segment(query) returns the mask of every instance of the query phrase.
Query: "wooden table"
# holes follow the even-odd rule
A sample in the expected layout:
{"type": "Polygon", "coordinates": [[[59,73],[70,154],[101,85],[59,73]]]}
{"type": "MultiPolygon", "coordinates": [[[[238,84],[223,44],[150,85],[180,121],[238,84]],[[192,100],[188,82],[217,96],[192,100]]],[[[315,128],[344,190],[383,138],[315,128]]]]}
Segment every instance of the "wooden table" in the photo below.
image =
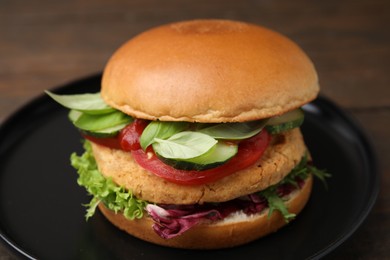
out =
{"type": "MultiPolygon", "coordinates": [[[[390,0],[337,0],[319,1],[299,0],[293,1],[263,0],[208,0],[186,1],[175,0],[159,1],[155,0],[129,1],[124,0],[108,1],[78,1],[74,0],[62,1],[40,0],[30,1],[14,0],[10,1],[4,0],[0,2],[0,122],[6,120],[16,109],[35,97],[41,94],[43,90],[101,71],[112,52],[127,39],[146,29],[163,23],[194,18],[225,18],[242,20],[264,25],[280,32],[295,40],[309,55],[316,65],[319,74],[323,95],[328,97],[355,117],[372,141],[379,158],[381,173],[381,191],[372,212],[357,232],[341,247],[332,254],[329,258],[344,259],[377,259],[390,258],[390,123],[390,28],[390,0]]],[[[0,259],[15,259],[15,253],[0,244],[0,259]]]]}

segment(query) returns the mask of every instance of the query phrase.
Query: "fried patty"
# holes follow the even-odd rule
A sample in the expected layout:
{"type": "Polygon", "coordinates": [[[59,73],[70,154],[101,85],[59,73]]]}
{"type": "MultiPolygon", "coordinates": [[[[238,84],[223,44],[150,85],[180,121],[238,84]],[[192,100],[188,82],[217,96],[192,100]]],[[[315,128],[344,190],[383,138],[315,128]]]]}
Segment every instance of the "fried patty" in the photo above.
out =
{"type": "Polygon", "coordinates": [[[157,176],[141,167],[132,157],[131,153],[122,150],[112,149],[93,143],[92,148],[99,170],[105,177],[111,177],[116,184],[132,191],[136,197],[153,203],[180,204],[189,204],[211,202],[221,202],[226,201],[264,189],[282,180],[301,160],[307,150],[300,130],[297,128],[287,132],[273,136],[271,141],[264,154],[254,165],[223,178],[215,182],[207,184],[194,186],[188,185],[181,185],[169,182],[157,176]]]}

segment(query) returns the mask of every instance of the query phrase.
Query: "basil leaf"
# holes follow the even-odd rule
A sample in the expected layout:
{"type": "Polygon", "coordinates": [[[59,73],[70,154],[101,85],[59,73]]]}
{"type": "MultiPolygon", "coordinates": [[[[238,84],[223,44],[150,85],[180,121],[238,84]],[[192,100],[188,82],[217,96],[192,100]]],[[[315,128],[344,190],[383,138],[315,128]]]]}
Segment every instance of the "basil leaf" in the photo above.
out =
{"type": "Polygon", "coordinates": [[[79,120],[80,116],[84,113],[76,110],[70,110],[68,114],[69,121],[70,120],[73,124],[78,118],[79,120]]]}
{"type": "Polygon", "coordinates": [[[159,138],[155,138],[155,142],[153,145],[154,151],[163,157],[173,159],[188,159],[196,157],[201,155],[207,152],[216,145],[217,141],[213,138],[205,134],[189,131],[185,131],[176,134],[165,140],[159,138]]]}
{"type": "Polygon", "coordinates": [[[110,128],[119,125],[127,123],[130,123],[133,119],[129,116],[119,111],[116,111],[111,113],[102,115],[92,115],[83,113],[78,117],[76,121],[73,122],[76,127],[82,130],[91,131],[95,131],[110,128]]]}
{"type": "Polygon", "coordinates": [[[177,133],[182,131],[188,127],[189,123],[185,122],[172,122],[156,121],[152,121],[144,130],[140,138],[140,143],[141,147],[145,150],[148,146],[155,142],[155,138],[166,139],[177,133]]]}
{"type": "Polygon", "coordinates": [[[226,123],[216,124],[197,130],[200,132],[208,135],[216,139],[239,140],[246,139],[251,137],[259,133],[266,124],[267,120],[257,120],[259,121],[254,121],[243,123],[226,123]]]}
{"type": "Polygon", "coordinates": [[[107,105],[101,97],[100,92],[91,94],[90,93],[86,94],[62,95],[58,95],[53,93],[49,91],[45,91],[50,97],[63,106],[67,108],[83,112],[90,114],[102,114],[109,113],[115,111],[115,109],[107,105]]]}

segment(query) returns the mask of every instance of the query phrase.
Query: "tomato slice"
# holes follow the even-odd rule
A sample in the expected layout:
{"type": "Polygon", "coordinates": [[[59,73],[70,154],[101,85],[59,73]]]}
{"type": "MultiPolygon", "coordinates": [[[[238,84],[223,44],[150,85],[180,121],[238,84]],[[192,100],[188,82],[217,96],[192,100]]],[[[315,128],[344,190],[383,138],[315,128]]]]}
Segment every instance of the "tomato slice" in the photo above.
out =
{"type": "Polygon", "coordinates": [[[135,119],[134,122],[125,127],[120,133],[118,137],[121,148],[126,151],[129,151],[141,149],[140,141],[140,137],[141,137],[143,131],[149,123],[149,122],[145,120],[135,119]]]}
{"type": "Polygon", "coordinates": [[[246,140],[240,142],[237,154],[230,160],[226,163],[218,167],[211,169],[200,171],[189,171],[176,169],[164,163],[156,156],[150,147],[146,152],[141,149],[132,150],[131,152],[133,157],[139,165],[159,177],[171,182],[183,185],[199,185],[213,182],[252,165],[262,156],[270,141],[271,135],[264,129],[258,134],[246,140]]]}

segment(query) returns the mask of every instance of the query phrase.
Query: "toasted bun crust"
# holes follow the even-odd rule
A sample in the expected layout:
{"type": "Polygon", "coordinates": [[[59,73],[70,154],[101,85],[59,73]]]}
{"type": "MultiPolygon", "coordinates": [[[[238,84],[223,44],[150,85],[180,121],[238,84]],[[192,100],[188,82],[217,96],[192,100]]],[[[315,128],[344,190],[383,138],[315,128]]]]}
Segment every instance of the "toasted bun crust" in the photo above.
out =
{"type": "MultiPolygon", "coordinates": [[[[143,240],[160,245],[178,248],[195,249],[209,249],[226,248],[244,244],[265,236],[276,231],[287,224],[279,212],[274,211],[272,215],[268,218],[268,210],[262,213],[249,217],[242,213],[231,218],[211,224],[201,224],[192,228],[181,235],[171,239],[166,240],[157,235],[152,228],[153,222],[151,218],[146,216],[138,220],[128,220],[120,213],[115,214],[114,212],[106,208],[103,204],[99,204],[99,208],[105,217],[112,223],[119,228],[132,235],[143,240]]],[[[312,177],[310,176],[306,181],[302,189],[297,191],[290,195],[290,199],[286,202],[289,212],[297,214],[302,210],[310,197],[312,186],[312,177]]]]}
{"type": "Polygon", "coordinates": [[[307,150],[302,137],[300,130],[297,128],[279,135],[274,136],[262,157],[253,165],[243,170],[237,172],[213,183],[203,185],[191,186],[179,185],[167,181],[154,175],[138,165],[134,160],[129,152],[107,148],[96,144],[92,144],[93,153],[100,171],[105,177],[111,177],[115,183],[132,191],[135,196],[144,200],[155,203],[178,204],[190,204],[208,202],[220,202],[230,200],[234,198],[261,190],[280,181],[298,164],[307,150]]]}
{"type": "Polygon", "coordinates": [[[303,51],[289,39],[271,30],[247,23],[225,20],[195,20],[170,24],[151,29],[131,39],[115,52],[104,69],[101,93],[104,100],[110,105],[134,117],[153,120],[211,122],[239,122],[275,116],[296,108],[314,99],[319,91],[317,75],[313,64],[303,51]]]}

